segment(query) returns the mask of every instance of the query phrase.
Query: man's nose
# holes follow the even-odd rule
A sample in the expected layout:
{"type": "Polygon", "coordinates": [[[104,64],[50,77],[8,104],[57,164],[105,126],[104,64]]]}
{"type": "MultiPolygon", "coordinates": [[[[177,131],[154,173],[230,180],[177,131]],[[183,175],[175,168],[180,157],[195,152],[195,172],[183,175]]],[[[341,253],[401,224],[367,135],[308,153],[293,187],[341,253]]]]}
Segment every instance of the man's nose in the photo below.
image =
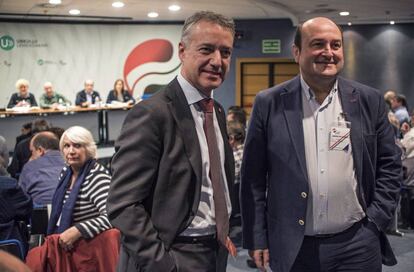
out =
{"type": "Polygon", "coordinates": [[[221,66],[222,60],[222,58],[220,50],[216,50],[212,53],[211,58],[211,59],[210,63],[215,66],[221,66]]]}
{"type": "Polygon", "coordinates": [[[326,56],[333,56],[333,50],[330,44],[328,43],[327,43],[324,48],[323,53],[326,56]]]}

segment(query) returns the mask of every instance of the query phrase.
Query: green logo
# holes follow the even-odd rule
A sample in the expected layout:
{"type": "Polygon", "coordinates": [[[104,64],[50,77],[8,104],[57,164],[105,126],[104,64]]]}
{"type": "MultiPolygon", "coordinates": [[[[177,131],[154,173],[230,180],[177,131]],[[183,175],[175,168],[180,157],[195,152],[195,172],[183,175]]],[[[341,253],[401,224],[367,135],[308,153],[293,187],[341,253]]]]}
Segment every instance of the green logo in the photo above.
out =
{"type": "Polygon", "coordinates": [[[40,66],[44,64],[44,60],[43,59],[39,59],[37,62],[39,66],[40,64],[40,66]]]}
{"type": "Polygon", "coordinates": [[[14,48],[15,43],[13,38],[12,37],[8,35],[5,35],[0,38],[0,47],[4,50],[8,51],[14,48]]]}

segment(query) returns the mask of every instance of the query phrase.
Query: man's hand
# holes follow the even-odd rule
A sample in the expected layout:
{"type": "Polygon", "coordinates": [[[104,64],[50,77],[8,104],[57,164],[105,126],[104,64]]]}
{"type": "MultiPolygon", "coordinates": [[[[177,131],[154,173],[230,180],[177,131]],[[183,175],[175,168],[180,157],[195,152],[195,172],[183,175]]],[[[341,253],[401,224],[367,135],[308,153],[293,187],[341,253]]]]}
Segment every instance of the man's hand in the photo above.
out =
{"type": "Polygon", "coordinates": [[[268,266],[269,262],[269,253],[268,249],[258,249],[256,250],[249,250],[249,254],[250,256],[254,261],[257,267],[260,271],[266,271],[266,267],[268,266]]]}
{"type": "Polygon", "coordinates": [[[64,250],[69,251],[67,250],[72,250],[75,242],[80,238],[82,237],[82,236],[79,230],[75,227],[72,227],[60,234],[59,239],[59,244],[64,250]]]}

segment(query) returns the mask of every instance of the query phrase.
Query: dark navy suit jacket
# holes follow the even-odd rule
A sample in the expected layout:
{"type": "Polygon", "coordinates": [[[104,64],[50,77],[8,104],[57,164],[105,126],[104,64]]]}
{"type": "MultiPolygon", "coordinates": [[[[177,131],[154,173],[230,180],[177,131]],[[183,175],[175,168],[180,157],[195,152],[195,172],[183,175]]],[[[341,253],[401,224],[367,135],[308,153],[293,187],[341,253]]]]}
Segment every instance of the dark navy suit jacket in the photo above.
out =
{"type": "MultiPolygon", "coordinates": [[[[302,192],[309,193],[302,120],[303,116],[300,77],[298,76],[292,80],[259,93],[256,97],[245,144],[241,189],[244,247],[250,249],[261,249],[268,248],[270,252],[270,264],[273,271],[289,271],[300,249],[304,236],[305,226],[298,221],[306,219],[307,199],[300,196],[302,192]]],[[[338,77],[339,93],[345,117],[351,124],[351,134],[352,150],[358,185],[357,190],[359,201],[367,215],[381,230],[385,230],[395,210],[402,177],[400,152],[395,144],[393,130],[387,119],[387,111],[382,96],[373,88],[338,77]]],[[[397,263],[384,232],[381,232],[381,248],[383,255],[383,263],[390,265],[397,263]]]]}
{"type": "MultiPolygon", "coordinates": [[[[87,101],[86,91],[84,90],[78,92],[76,98],[75,105],[80,106],[81,106],[82,103],[87,101]]],[[[97,91],[93,91],[92,94],[92,103],[93,105],[96,101],[96,98],[98,98],[102,101],[98,92],[97,91]]]]}
{"type": "Polygon", "coordinates": [[[27,230],[25,227],[21,228],[20,222],[25,226],[28,224],[31,216],[32,208],[32,199],[17,185],[17,181],[15,179],[3,176],[0,176],[0,240],[16,239],[22,242],[26,250],[28,249],[27,230]]]}

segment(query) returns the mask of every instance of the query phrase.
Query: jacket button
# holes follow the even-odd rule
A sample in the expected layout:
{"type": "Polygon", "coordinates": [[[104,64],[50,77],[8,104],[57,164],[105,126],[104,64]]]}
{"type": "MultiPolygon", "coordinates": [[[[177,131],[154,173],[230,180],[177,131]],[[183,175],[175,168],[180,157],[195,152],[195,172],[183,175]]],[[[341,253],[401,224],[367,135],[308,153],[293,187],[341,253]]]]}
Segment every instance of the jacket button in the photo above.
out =
{"type": "Polygon", "coordinates": [[[304,220],[300,220],[298,221],[299,225],[303,226],[305,224],[304,220]]]}
{"type": "Polygon", "coordinates": [[[307,198],[307,193],[306,192],[302,192],[301,195],[302,198],[307,198]]]}

